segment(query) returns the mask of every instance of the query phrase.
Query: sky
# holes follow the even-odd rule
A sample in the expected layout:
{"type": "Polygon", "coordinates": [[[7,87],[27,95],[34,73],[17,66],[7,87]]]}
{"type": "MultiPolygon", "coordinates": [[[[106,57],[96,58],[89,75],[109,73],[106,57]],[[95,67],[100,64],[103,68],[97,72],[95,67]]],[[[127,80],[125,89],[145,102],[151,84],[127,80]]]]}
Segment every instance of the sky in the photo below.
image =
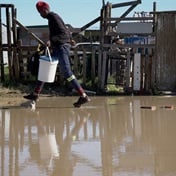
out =
{"type": "MultiPolygon", "coordinates": [[[[104,0],[45,0],[45,2],[48,2],[51,10],[57,13],[62,17],[66,24],[70,24],[74,27],[81,27],[85,25],[99,16],[100,16],[100,12],[102,5],[102,1],[104,0]]],[[[0,0],[0,4],[14,4],[14,5],[17,10],[17,20],[21,22],[24,26],[43,25],[47,25],[47,20],[40,17],[39,13],[36,10],[35,5],[38,0],[0,0]]],[[[153,9],[153,2],[156,2],[156,7],[157,11],[175,11],[176,9],[176,0],[141,0],[142,2],[141,4],[137,5],[129,15],[130,16],[132,16],[135,11],[138,12],[144,11],[147,12],[151,12],[153,9]]],[[[129,7],[129,6],[126,7],[116,8],[112,10],[112,17],[120,17],[120,15],[126,11],[129,7]]],[[[110,1],[105,0],[105,3],[109,2],[113,4],[118,4],[118,3],[134,1],[135,0],[108,0],[110,1]]],[[[99,24],[96,23],[92,28],[99,28],[99,24]]],[[[5,15],[5,11],[4,9],[4,13],[5,15]]]]}

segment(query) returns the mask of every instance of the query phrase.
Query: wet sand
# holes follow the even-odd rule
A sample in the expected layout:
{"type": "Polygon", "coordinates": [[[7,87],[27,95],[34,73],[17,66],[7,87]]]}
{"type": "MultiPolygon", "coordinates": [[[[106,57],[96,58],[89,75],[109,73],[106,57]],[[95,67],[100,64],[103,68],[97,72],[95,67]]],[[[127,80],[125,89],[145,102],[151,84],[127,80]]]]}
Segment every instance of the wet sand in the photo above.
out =
{"type": "Polygon", "coordinates": [[[12,103],[1,105],[0,114],[1,149],[0,176],[26,176],[30,175],[37,176],[56,176],[60,175],[65,176],[155,176],[172,176],[176,175],[176,142],[174,136],[176,132],[175,123],[176,125],[176,97],[172,96],[122,96],[100,97],[91,97],[92,101],[80,108],[74,108],[72,104],[78,97],[45,97],[40,100],[35,111],[19,106],[25,100],[17,101],[10,100],[12,103]]]}

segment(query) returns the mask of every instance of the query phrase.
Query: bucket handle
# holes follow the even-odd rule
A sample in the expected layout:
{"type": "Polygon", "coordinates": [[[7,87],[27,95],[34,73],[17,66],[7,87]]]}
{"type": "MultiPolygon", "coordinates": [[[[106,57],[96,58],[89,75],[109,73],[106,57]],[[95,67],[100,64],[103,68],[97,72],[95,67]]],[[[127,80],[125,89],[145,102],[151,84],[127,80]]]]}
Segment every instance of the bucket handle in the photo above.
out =
{"type": "Polygon", "coordinates": [[[45,54],[48,55],[50,62],[52,62],[52,60],[49,48],[47,46],[46,49],[45,54]]]}

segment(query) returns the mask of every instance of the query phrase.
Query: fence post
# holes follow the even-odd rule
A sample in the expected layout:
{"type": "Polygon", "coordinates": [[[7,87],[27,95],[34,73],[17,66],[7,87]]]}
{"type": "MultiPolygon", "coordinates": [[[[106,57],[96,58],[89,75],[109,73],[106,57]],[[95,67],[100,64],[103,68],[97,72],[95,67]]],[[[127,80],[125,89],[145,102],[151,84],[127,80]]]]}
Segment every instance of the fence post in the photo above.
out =
{"type": "Polygon", "coordinates": [[[96,66],[95,61],[95,56],[96,52],[94,48],[92,51],[91,64],[91,79],[93,84],[95,81],[95,64],[96,66]]]}
{"type": "Polygon", "coordinates": [[[106,74],[107,70],[106,67],[107,69],[107,52],[105,51],[103,51],[102,67],[102,71],[101,84],[101,89],[104,90],[105,86],[106,76],[107,72],[106,74]]]}
{"type": "Polygon", "coordinates": [[[83,49],[83,84],[85,84],[87,79],[87,58],[85,49],[83,49]]]}

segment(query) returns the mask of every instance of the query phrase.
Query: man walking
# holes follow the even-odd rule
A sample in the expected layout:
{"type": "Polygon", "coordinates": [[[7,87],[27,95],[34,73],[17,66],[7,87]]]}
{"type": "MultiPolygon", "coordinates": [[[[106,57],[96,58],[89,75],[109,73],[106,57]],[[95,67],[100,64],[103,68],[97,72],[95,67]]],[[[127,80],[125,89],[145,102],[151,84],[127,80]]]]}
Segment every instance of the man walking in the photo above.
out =
{"type": "MultiPolygon", "coordinates": [[[[75,76],[71,70],[70,62],[69,59],[69,55],[70,45],[71,39],[69,30],[66,27],[64,22],[60,16],[54,12],[50,11],[50,7],[49,4],[43,1],[38,1],[36,5],[36,7],[42,18],[46,19],[48,20],[49,32],[49,42],[51,46],[53,53],[52,51],[52,56],[58,58],[60,69],[64,76],[64,77],[72,86],[78,93],[80,96],[78,100],[74,103],[74,107],[79,107],[83,104],[89,102],[90,100],[81,86],[78,82],[75,76]]],[[[24,98],[35,101],[36,102],[39,97],[40,92],[41,92],[44,85],[44,82],[42,82],[38,80],[36,86],[34,90],[31,94],[24,96],[24,98]]]]}

